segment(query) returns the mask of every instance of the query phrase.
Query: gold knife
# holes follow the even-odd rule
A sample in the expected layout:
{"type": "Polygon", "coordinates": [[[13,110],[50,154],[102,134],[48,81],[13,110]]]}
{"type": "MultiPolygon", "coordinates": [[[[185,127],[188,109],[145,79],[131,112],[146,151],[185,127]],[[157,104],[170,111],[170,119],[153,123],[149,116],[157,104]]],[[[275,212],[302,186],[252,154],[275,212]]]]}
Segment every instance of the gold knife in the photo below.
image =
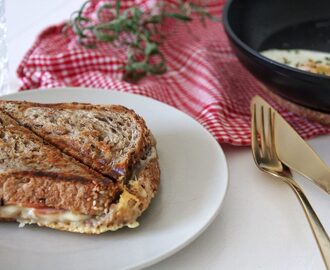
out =
{"type": "MultiPolygon", "coordinates": [[[[279,113],[274,110],[276,119],[274,128],[275,132],[275,144],[277,153],[280,160],[289,167],[312,181],[329,194],[330,194],[330,169],[319,157],[312,149],[284,119],[279,113]]],[[[262,100],[267,106],[271,107],[266,101],[262,100]]]]}

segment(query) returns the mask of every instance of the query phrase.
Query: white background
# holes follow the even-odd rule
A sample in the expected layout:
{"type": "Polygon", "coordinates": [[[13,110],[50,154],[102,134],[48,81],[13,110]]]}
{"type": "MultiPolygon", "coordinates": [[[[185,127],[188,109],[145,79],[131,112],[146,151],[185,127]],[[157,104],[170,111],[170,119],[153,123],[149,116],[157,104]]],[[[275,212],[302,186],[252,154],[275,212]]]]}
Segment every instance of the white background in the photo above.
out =
{"type": "MultiPolygon", "coordinates": [[[[222,145],[229,164],[230,183],[228,193],[221,211],[219,215],[206,231],[198,239],[175,255],[149,268],[151,269],[246,269],[325,269],[311,231],[301,208],[293,193],[288,186],[260,172],[255,166],[249,148],[222,145]]],[[[31,46],[38,33],[48,25],[61,22],[69,17],[72,12],[80,7],[83,1],[73,0],[31,0],[27,1],[17,0],[7,0],[8,41],[10,64],[10,83],[12,91],[17,91],[19,84],[16,75],[16,69],[24,54],[31,46]]],[[[330,199],[328,195],[304,179],[300,178],[300,182],[328,232],[330,232],[330,199]]],[[[330,165],[330,136],[324,136],[311,140],[310,143],[326,162],[330,165]]]]}

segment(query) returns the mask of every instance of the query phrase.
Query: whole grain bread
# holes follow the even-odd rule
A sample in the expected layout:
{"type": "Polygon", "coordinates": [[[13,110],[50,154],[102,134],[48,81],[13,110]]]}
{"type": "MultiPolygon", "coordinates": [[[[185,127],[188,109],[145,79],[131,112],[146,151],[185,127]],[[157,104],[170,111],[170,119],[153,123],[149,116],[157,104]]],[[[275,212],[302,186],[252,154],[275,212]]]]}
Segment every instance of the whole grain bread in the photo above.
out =
{"type": "Polygon", "coordinates": [[[125,178],[131,174],[131,170],[134,166],[150,149],[154,142],[150,132],[146,125],[144,120],[133,111],[118,105],[114,105],[106,106],[76,103],[44,104],[26,102],[10,101],[0,101],[0,109],[8,114],[22,125],[28,128],[65,153],[84,163],[98,172],[117,180],[125,178]]]}

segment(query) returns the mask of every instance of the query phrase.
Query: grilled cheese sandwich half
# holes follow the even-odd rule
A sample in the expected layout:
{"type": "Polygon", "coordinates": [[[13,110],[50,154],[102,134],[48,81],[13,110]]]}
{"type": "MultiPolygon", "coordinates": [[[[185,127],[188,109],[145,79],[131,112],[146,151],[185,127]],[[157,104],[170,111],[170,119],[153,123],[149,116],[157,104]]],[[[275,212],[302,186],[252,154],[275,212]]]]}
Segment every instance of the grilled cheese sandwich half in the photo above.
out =
{"type": "MultiPolygon", "coordinates": [[[[132,146],[128,142],[133,140],[134,132],[127,133],[126,131],[117,128],[115,133],[123,132],[126,139],[124,146],[133,147],[134,151],[130,149],[122,150],[113,142],[106,145],[110,149],[110,155],[99,153],[102,149],[92,139],[93,130],[80,141],[74,137],[85,150],[88,144],[96,154],[95,163],[90,155],[86,166],[83,158],[76,159],[77,152],[72,155],[72,151],[64,151],[53,139],[43,138],[44,132],[39,133],[24,127],[6,113],[0,112],[0,219],[18,221],[22,226],[33,223],[51,228],[75,232],[96,234],[111,230],[116,230],[124,226],[137,227],[137,219],[149,205],[157,190],[160,178],[160,173],[155,145],[155,141],[142,120],[141,129],[135,132],[143,137],[137,145],[132,146]],[[103,163],[109,165],[114,164],[115,169],[102,170],[103,166],[99,166],[100,157],[107,159],[103,163]],[[121,151],[125,157],[119,156],[121,151]]],[[[70,133],[78,133],[83,131],[76,125],[70,133]]],[[[80,118],[85,125],[94,118],[89,119],[80,118]]],[[[60,117],[65,123],[65,117],[71,117],[65,114],[60,117]]],[[[134,113],[125,108],[125,113],[134,113]]],[[[93,128],[98,129],[99,127],[96,123],[93,128]]],[[[84,104],[84,109],[88,105],[84,104]]]]}

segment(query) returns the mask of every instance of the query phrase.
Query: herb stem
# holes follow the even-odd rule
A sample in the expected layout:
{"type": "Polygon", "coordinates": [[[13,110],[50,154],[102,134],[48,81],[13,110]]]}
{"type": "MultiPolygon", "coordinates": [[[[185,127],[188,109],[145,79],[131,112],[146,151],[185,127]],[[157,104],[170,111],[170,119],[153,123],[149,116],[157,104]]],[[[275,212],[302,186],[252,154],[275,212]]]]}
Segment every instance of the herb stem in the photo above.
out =
{"type": "Polygon", "coordinates": [[[95,48],[98,42],[110,43],[115,47],[122,47],[127,48],[127,61],[122,70],[124,70],[124,79],[134,82],[147,75],[159,75],[165,73],[167,69],[166,64],[166,60],[159,48],[165,40],[165,36],[161,30],[165,18],[171,18],[185,23],[193,21],[192,13],[199,14],[200,21],[205,25],[205,19],[215,20],[215,18],[202,7],[187,1],[178,0],[174,5],[168,6],[162,1],[159,6],[160,11],[155,14],[149,11],[143,11],[137,6],[133,6],[124,10],[121,9],[121,0],[117,0],[114,7],[108,3],[102,4],[96,11],[97,22],[83,15],[86,9],[89,1],[85,2],[80,9],[72,14],[70,20],[71,29],[78,38],[78,42],[83,46],[90,48],[95,48]]]}

